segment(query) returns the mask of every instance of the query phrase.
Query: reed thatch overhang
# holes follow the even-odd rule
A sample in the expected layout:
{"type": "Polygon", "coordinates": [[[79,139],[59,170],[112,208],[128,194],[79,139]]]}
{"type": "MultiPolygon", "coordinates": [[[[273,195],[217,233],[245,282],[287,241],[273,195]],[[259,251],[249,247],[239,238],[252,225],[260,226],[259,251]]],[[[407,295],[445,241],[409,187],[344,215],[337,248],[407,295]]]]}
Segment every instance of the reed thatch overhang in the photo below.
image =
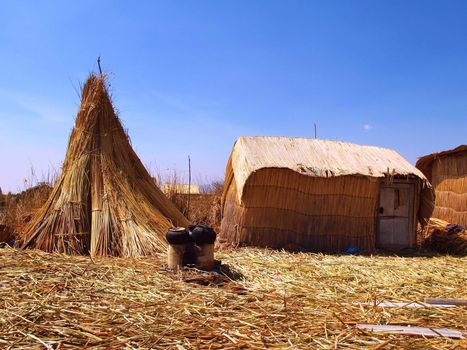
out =
{"type": "Polygon", "coordinates": [[[359,145],[351,143],[331,140],[300,138],[259,136],[249,137],[243,136],[238,139],[234,146],[226,170],[227,178],[226,185],[234,178],[236,183],[238,200],[241,204],[244,186],[250,176],[261,169],[270,168],[286,168],[303,175],[315,177],[330,177],[352,175],[379,178],[398,176],[416,177],[423,181],[424,185],[431,187],[424,174],[410,163],[394,150],[387,148],[359,145]]]}
{"type": "Polygon", "coordinates": [[[453,149],[440,152],[436,152],[431,154],[420,157],[416,163],[416,167],[425,175],[430,182],[432,181],[431,176],[432,178],[432,166],[435,161],[445,157],[459,155],[467,152],[467,145],[461,145],[453,149]]]}
{"type": "Polygon", "coordinates": [[[43,208],[38,212],[22,238],[22,248],[36,248],[51,252],[60,252],[70,254],[90,254],[94,256],[119,256],[130,257],[153,254],[166,249],[165,231],[172,226],[186,226],[189,222],[157,186],[132,148],[129,138],[114,109],[108,92],[105,77],[90,75],[82,90],[81,103],[70,138],[61,174],[51,194],[43,208]]]}

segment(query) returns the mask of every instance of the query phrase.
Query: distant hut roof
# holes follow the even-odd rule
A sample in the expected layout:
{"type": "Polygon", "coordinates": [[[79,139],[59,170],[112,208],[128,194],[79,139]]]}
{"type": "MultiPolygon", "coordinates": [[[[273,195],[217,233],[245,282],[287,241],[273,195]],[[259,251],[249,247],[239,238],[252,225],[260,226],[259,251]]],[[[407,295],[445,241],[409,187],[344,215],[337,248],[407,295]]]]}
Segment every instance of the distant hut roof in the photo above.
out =
{"type": "Polygon", "coordinates": [[[449,156],[456,155],[463,152],[467,152],[467,145],[461,145],[453,149],[440,152],[433,153],[419,158],[415,166],[424,173],[431,182],[431,168],[435,160],[441,158],[449,156]]]}
{"type": "Polygon", "coordinates": [[[388,175],[414,176],[426,181],[426,176],[395,151],[391,149],[372,146],[364,146],[346,142],[316,139],[281,137],[256,136],[254,137],[240,137],[234,145],[227,167],[228,181],[231,181],[235,172],[235,182],[239,201],[241,201],[244,186],[250,175],[261,169],[268,168],[285,168],[307,176],[324,177],[351,175],[357,175],[371,177],[384,177],[388,175]]]}
{"type": "Polygon", "coordinates": [[[197,184],[183,184],[165,183],[162,188],[163,191],[166,195],[171,193],[182,194],[200,194],[200,186],[197,184]]]}

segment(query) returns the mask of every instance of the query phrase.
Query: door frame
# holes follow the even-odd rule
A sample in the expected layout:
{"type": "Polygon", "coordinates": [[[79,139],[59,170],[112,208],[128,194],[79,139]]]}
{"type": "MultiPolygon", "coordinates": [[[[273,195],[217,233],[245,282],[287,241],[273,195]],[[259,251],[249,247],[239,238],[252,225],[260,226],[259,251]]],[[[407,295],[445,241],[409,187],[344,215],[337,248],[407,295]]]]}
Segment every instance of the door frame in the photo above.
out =
{"type": "MultiPolygon", "coordinates": [[[[420,190],[416,180],[408,178],[400,179],[390,179],[385,178],[378,182],[378,188],[375,212],[375,229],[376,227],[375,236],[375,241],[374,239],[376,249],[391,249],[393,248],[378,247],[377,245],[378,237],[380,229],[380,217],[379,213],[381,193],[381,189],[383,185],[392,185],[403,184],[412,186],[412,205],[409,209],[408,220],[409,246],[406,248],[414,248],[417,244],[417,218],[419,202],[418,199],[420,190]]],[[[403,249],[407,247],[400,247],[394,246],[394,249],[403,249]]]]}

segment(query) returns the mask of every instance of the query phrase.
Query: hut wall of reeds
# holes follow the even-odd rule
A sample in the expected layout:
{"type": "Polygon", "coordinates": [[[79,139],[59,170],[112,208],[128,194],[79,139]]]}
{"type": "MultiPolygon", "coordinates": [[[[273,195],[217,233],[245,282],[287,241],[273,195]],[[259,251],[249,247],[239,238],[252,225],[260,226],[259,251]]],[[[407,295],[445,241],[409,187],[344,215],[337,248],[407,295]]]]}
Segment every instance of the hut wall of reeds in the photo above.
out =
{"type": "Polygon", "coordinates": [[[417,243],[416,230],[417,222],[426,223],[433,208],[433,192],[424,175],[393,150],[334,141],[312,139],[277,137],[241,137],[235,144],[226,169],[226,178],[222,202],[222,219],[220,240],[235,245],[250,245],[267,247],[336,252],[352,246],[372,252],[376,247],[412,247],[417,243]],[[393,191],[389,206],[394,205],[392,212],[380,213],[379,209],[385,205],[381,200],[382,189],[393,191]],[[390,218],[391,241],[380,239],[388,228],[390,218]],[[398,230],[406,231],[406,237],[398,236],[398,230]]]}
{"type": "Polygon", "coordinates": [[[451,223],[467,226],[467,145],[462,145],[454,149],[424,156],[417,161],[416,167],[422,171],[429,180],[434,188],[436,197],[435,202],[435,208],[433,212],[433,217],[441,219],[451,223]]]}
{"type": "Polygon", "coordinates": [[[151,254],[166,250],[165,231],[172,226],[186,226],[189,222],[166,197],[157,186],[132,148],[128,136],[114,110],[107,90],[105,77],[90,75],[82,90],[82,100],[70,139],[61,174],[48,200],[32,221],[23,238],[23,248],[29,247],[71,254],[90,254],[96,256],[137,256],[151,254]]]}

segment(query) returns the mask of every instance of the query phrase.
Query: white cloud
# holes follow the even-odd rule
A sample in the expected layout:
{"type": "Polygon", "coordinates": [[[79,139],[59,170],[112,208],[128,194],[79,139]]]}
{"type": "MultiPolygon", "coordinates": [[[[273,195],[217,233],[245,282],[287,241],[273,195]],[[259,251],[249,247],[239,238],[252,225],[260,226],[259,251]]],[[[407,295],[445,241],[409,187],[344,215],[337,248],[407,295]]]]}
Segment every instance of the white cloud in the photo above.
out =
{"type": "Polygon", "coordinates": [[[373,126],[369,124],[364,124],[363,128],[365,131],[369,131],[374,128],[373,127],[373,126]]]}
{"type": "MultiPolygon", "coordinates": [[[[66,123],[73,120],[72,117],[76,109],[72,104],[65,104],[56,102],[52,102],[43,96],[38,96],[13,90],[0,89],[0,100],[3,107],[6,106],[16,111],[21,110],[22,112],[23,118],[33,117],[40,121],[50,125],[53,125],[57,123],[66,123]]],[[[0,119],[12,119],[9,117],[11,114],[3,108],[0,111],[0,119]]]]}

